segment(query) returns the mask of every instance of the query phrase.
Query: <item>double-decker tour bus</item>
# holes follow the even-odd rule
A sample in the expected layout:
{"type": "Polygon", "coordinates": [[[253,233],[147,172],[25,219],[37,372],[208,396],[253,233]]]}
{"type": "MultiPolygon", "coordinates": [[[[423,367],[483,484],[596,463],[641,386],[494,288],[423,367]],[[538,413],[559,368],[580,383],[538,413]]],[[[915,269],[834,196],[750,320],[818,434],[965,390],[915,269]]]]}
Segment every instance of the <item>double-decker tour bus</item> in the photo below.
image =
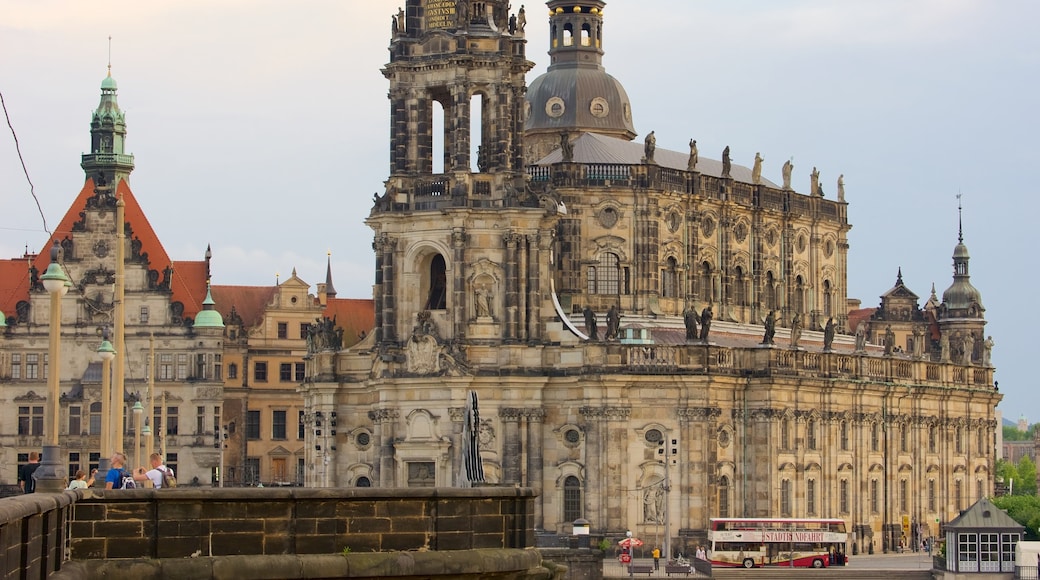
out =
{"type": "Polygon", "coordinates": [[[831,565],[845,565],[846,523],[840,519],[745,518],[712,518],[709,525],[708,538],[710,545],[709,559],[713,566],[728,567],[796,566],[820,568],[831,565]]]}

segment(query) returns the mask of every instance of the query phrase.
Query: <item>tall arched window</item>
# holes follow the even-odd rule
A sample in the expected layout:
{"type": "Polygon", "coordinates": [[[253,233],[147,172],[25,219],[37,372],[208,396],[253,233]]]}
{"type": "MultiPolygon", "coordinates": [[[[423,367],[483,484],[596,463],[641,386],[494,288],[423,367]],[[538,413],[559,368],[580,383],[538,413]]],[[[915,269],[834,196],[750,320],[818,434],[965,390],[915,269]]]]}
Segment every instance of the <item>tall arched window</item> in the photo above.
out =
{"type": "Polygon", "coordinates": [[[790,450],[790,444],[789,423],[788,419],[784,418],[785,419],[781,419],[780,426],[780,449],[785,450],[790,450]]]}
{"type": "Polygon", "coordinates": [[[794,293],[792,297],[792,308],[795,313],[800,313],[804,312],[804,302],[805,290],[803,278],[801,276],[797,276],[795,280],[795,286],[794,293]]]}
{"type": "Polygon", "coordinates": [[[782,517],[791,517],[792,513],[792,489],[791,480],[787,479],[783,479],[781,482],[780,499],[780,508],[782,517]]]}
{"type": "Polygon", "coordinates": [[[816,516],[816,480],[811,478],[806,481],[806,510],[808,516],[816,516]]]}
{"type": "Polygon", "coordinates": [[[961,426],[957,426],[955,430],[955,452],[959,454],[963,452],[963,430],[961,426]]]}
{"type": "Polygon", "coordinates": [[[673,256],[666,259],[665,267],[662,271],[661,284],[661,296],[667,298],[677,298],[679,293],[678,282],[677,261],[673,256]]]}
{"type": "Polygon", "coordinates": [[[570,22],[564,25],[563,36],[563,46],[573,46],[573,26],[570,22]]]}
{"type": "Polygon", "coordinates": [[[371,487],[371,481],[367,476],[358,477],[355,483],[355,486],[361,488],[367,488],[371,487]]]}
{"type": "Polygon", "coordinates": [[[828,317],[832,316],[832,290],[830,281],[826,279],[823,283],[823,316],[828,317]]]}
{"type": "Polygon", "coordinates": [[[718,505],[719,517],[723,518],[730,517],[730,486],[728,477],[724,475],[719,478],[718,487],[718,505]]]}
{"type": "Polygon", "coordinates": [[[848,479],[841,479],[839,487],[839,513],[844,514],[850,513],[849,508],[849,503],[850,499],[849,494],[849,483],[848,479]]]}
{"type": "Polygon", "coordinates": [[[732,297],[733,303],[737,306],[741,307],[746,306],[746,281],[742,267],[736,266],[733,280],[732,297]]]}
{"type": "Polygon", "coordinates": [[[766,272],[764,292],[764,299],[765,307],[769,309],[773,309],[777,308],[776,291],[776,281],[772,272],[766,272]]]}
{"type": "Polygon", "coordinates": [[[436,254],[430,261],[427,283],[428,285],[427,299],[423,310],[442,310],[446,308],[446,266],[444,258],[440,254],[436,254]]]}
{"type": "Polygon", "coordinates": [[[565,478],[563,486],[563,522],[572,522],[580,518],[582,514],[581,485],[579,479],[574,476],[569,476],[565,478]]]}
{"type": "Polygon", "coordinates": [[[880,505],[879,482],[877,479],[870,479],[870,507],[871,513],[880,513],[880,505]]]}
{"type": "Polygon", "coordinates": [[[581,28],[581,45],[586,47],[591,46],[591,29],[589,23],[584,23],[581,28]]]}
{"type": "Polygon", "coordinates": [[[592,294],[602,294],[613,295],[620,294],[621,286],[621,275],[620,260],[616,254],[607,252],[600,255],[598,266],[588,268],[588,278],[589,292],[592,294]]]}
{"type": "Polygon", "coordinates": [[[964,509],[963,482],[958,479],[954,483],[955,509],[958,511],[964,509]]]}
{"type": "Polygon", "coordinates": [[[816,424],[815,420],[809,419],[806,424],[806,434],[807,448],[814,451],[817,447],[816,424]]]}
{"type": "Polygon", "coordinates": [[[714,301],[714,298],[712,290],[712,271],[711,264],[706,261],[701,264],[699,271],[699,279],[698,281],[700,297],[701,299],[710,303],[714,301]]]}
{"type": "Polygon", "coordinates": [[[840,449],[846,452],[849,448],[849,434],[848,423],[845,421],[841,421],[840,426],[840,449]]]}
{"type": "Polygon", "coordinates": [[[877,422],[872,423],[870,428],[871,446],[872,451],[880,451],[880,428],[877,422]]]}
{"type": "Polygon", "coordinates": [[[936,452],[936,433],[935,426],[933,425],[928,427],[928,448],[929,452],[936,452]]]}

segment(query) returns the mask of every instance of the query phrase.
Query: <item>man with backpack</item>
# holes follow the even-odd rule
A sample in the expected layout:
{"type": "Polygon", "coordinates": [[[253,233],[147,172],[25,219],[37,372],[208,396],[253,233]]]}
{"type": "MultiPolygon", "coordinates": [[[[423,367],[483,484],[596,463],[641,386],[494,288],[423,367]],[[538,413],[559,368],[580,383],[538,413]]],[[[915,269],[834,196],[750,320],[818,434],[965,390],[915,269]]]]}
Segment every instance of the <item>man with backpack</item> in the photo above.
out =
{"type": "MultiPolygon", "coordinates": [[[[176,481],[174,471],[163,464],[162,457],[157,453],[152,453],[149,458],[151,469],[144,473],[145,478],[151,481],[155,489],[176,487],[176,481]]],[[[134,479],[143,480],[139,475],[134,479]]]]}
{"type": "Polygon", "coordinates": [[[110,461],[111,466],[107,473],[106,478],[105,489],[129,489],[136,488],[133,475],[124,470],[126,459],[124,454],[120,452],[114,452],[110,461]]]}

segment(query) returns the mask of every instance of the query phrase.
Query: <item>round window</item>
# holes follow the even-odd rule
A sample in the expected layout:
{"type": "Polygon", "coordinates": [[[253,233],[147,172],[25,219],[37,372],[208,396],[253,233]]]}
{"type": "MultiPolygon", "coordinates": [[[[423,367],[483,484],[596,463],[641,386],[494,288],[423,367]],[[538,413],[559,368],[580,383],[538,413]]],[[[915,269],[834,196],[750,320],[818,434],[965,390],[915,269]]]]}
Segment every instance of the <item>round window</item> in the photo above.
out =
{"type": "Polygon", "coordinates": [[[645,432],[645,440],[649,443],[656,444],[660,443],[663,439],[663,435],[661,431],[657,429],[651,429],[645,432]]]}
{"type": "Polygon", "coordinates": [[[362,432],[357,435],[356,440],[358,445],[362,447],[368,446],[370,443],[370,435],[366,432],[362,432]]]}
{"type": "Polygon", "coordinates": [[[567,442],[573,444],[577,444],[580,440],[580,433],[575,429],[570,429],[565,432],[564,437],[567,442]]]}

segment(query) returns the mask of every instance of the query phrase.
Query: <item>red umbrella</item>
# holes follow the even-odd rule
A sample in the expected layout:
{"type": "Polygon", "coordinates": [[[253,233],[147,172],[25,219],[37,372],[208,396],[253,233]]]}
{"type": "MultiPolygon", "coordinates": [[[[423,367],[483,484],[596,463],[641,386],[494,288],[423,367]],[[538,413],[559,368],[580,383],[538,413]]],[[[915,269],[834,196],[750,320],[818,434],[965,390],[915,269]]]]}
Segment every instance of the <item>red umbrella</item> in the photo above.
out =
{"type": "Polygon", "coordinates": [[[624,548],[640,547],[644,545],[644,542],[637,538],[633,537],[631,538],[626,538],[619,541],[618,545],[624,548]]]}

